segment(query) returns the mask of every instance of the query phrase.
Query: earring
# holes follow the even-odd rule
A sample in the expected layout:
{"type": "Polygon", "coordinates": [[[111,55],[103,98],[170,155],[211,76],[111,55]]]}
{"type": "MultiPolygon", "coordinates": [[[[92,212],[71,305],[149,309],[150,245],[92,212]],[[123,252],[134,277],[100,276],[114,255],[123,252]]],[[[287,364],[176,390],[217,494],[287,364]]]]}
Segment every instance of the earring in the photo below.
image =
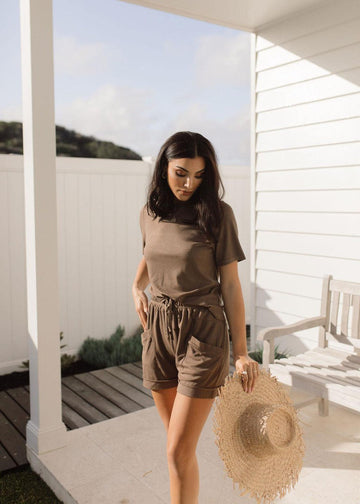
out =
{"type": "Polygon", "coordinates": [[[161,176],[162,178],[166,179],[166,174],[163,172],[161,176]]]}

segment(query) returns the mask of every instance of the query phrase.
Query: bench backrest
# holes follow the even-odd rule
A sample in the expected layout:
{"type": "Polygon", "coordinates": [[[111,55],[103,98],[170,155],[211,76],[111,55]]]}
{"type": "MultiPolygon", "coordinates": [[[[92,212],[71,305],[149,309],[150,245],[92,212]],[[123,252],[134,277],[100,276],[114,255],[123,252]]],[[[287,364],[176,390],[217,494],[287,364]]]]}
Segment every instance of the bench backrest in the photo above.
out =
{"type": "Polygon", "coordinates": [[[331,275],[326,275],[323,280],[321,307],[321,315],[326,316],[326,322],[325,327],[321,327],[319,333],[319,347],[327,347],[329,337],[335,338],[338,342],[354,346],[359,352],[360,348],[360,284],[346,281],[334,280],[331,275]]]}

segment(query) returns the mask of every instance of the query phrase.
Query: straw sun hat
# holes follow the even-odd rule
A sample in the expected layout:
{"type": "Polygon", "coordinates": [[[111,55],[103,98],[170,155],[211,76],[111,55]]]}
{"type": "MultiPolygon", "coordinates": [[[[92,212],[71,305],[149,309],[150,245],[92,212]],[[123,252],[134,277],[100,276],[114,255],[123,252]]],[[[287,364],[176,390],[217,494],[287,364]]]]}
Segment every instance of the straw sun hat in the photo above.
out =
{"type": "Polygon", "coordinates": [[[296,411],[284,388],[279,384],[275,376],[264,370],[260,370],[252,393],[247,393],[243,390],[241,377],[237,371],[226,377],[225,383],[220,389],[215,404],[213,423],[219,454],[225,465],[227,473],[233,480],[233,487],[237,482],[242,495],[247,493],[261,504],[271,503],[277,497],[283,497],[296,483],[301,470],[304,453],[304,443],[296,411]]]}

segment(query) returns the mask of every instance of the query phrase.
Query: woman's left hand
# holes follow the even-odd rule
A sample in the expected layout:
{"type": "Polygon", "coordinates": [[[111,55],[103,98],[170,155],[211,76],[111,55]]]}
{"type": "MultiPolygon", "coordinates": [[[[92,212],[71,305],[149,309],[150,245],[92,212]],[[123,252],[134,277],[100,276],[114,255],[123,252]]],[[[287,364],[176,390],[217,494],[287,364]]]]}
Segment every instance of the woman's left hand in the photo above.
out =
{"type": "Polygon", "coordinates": [[[236,372],[238,372],[242,379],[242,383],[244,391],[250,393],[252,392],[256,381],[259,375],[259,364],[247,355],[243,355],[238,357],[235,363],[236,372]]]}

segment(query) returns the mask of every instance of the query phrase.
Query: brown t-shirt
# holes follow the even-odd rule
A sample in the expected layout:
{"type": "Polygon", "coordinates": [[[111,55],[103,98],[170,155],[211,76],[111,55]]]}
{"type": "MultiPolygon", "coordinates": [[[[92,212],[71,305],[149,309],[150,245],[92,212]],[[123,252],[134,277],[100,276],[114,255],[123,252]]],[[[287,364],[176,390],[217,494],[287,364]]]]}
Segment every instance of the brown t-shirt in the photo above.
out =
{"type": "Polygon", "coordinates": [[[192,207],[186,202],[178,202],[176,216],[168,220],[162,220],[158,217],[154,218],[147,213],[146,204],[142,207],[140,214],[140,225],[143,241],[143,253],[146,261],[150,283],[150,291],[153,296],[165,295],[186,304],[206,305],[210,304],[221,305],[221,292],[218,280],[218,266],[227,264],[235,260],[240,261],[246,258],[239,241],[237,224],[232,208],[228,203],[221,201],[224,211],[224,215],[217,236],[217,242],[209,240],[202,231],[191,223],[192,215],[192,207]]]}

